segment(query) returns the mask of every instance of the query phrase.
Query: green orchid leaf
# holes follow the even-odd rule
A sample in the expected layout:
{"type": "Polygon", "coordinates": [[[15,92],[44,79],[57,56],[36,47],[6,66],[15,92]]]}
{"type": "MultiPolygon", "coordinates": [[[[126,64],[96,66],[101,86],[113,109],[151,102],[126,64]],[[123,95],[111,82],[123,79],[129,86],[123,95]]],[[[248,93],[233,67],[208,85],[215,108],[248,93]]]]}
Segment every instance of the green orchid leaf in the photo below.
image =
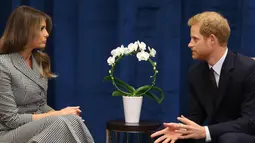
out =
{"type": "Polygon", "coordinates": [[[160,100],[154,93],[148,92],[144,95],[147,96],[154,100],[159,104],[163,101],[160,101],[160,100]]]}
{"type": "Polygon", "coordinates": [[[135,90],[135,88],[129,85],[123,81],[115,77],[115,82],[124,86],[129,90],[127,91],[134,92],[135,90]]]}
{"type": "Polygon", "coordinates": [[[104,79],[106,81],[111,81],[111,77],[109,76],[105,76],[104,79]]]}
{"type": "MultiPolygon", "coordinates": [[[[131,93],[133,93],[135,91],[134,87],[133,87],[129,85],[123,81],[115,77],[114,80],[115,78],[115,83],[122,88],[130,92],[131,93]]],[[[111,81],[112,80],[110,76],[106,76],[105,75],[104,80],[111,81]]]]}
{"type": "Polygon", "coordinates": [[[134,93],[136,95],[141,95],[142,94],[143,96],[143,92],[145,94],[144,92],[148,91],[153,87],[150,85],[146,85],[142,86],[135,90],[134,93]]]}
{"type": "Polygon", "coordinates": [[[154,90],[160,92],[160,98],[156,95],[155,94],[150,92],[146,92],[145,96],[147,96],[153,99],[159,104],[163,101],[164,97],[164,93],[163,90],[156,86],[154,86],[154,88],[153,86],[151,90],[154,90]]]}
{"type": "Polygon", "coordinates": [[[113,96],[128,96],[128,94],[126,94],[118,90],[117,90],[113,92],[112,95],[113,96]]]}

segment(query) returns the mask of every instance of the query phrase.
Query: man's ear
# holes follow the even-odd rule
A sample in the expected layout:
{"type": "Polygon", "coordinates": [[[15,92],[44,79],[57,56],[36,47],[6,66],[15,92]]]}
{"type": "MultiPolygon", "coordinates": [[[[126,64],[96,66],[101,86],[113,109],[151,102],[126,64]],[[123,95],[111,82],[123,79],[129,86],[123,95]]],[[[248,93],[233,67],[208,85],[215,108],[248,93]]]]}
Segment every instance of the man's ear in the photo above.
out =
{"type": "Polygon", "coordinates": [[[218,41],[217,37],[213,34],[210,34],[209,39],[211,44],[213,45],[218,42],[218,41]]]}

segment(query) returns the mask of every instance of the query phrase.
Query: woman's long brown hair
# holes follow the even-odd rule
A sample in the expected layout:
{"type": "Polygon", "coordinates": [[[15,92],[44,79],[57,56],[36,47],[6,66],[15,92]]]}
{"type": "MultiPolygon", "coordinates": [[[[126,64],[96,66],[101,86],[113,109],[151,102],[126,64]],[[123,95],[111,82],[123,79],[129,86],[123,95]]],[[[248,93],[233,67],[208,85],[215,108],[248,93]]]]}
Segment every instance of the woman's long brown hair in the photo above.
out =
{"type": "MultiPolygon", "coordinates": [[[[7,22],[5,30],[2,37],[0,41],[0,54],[6,54],[20,52],[24,50],[25,50],[25,46],[30,42],[34,40],[37,36],[41,26],[41,23],[44,19],[46,23],[46,29],[48,33],[50,33],[52,28],[52,21],[50,17],[46,14],[40,11],[28,6],[21,6],[17,8],[11,13],[11,14],[7,22]]],[[[40,51],[35,50],[31,52],[35,58],[36,61],[40,68],[40,72],[42,77],[49,78],[53,78],[57,76],[51,72],[50,65],[50,59],[48,55],[47,54],[40,51]]]]}

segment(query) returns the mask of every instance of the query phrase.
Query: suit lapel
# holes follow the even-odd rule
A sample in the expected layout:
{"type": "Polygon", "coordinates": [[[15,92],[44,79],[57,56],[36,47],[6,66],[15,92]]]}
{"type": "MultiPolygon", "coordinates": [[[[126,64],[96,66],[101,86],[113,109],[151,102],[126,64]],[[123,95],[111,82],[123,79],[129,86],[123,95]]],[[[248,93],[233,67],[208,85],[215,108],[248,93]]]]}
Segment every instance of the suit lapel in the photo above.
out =
{"type": "Polygon", "coordinates": [[[231,79],[231,72],[234,67],[234,54],[230,51],[228,51],[228,53],[224,62],[222,66],[220,77],[219,84],[219,88],[218,86],[219,90],[218,89],[219,93],[216,98],[215,103],[215,112],[216,112],[222,100],[225,95],[225,93],[231,79]]]}
{"type": "Polygon", "coordinates": [[[40,74],[39,66],[37,64],[33,56],[32,57],[32,69],[28,66],[23,57],[18,53],[12,53],[14,54],[10,54],[11,59],[15,68],[25,75],[27,77],[30,79],[45,90],[47,89],[47,81],[46,79],[41,77],[40,74]]]}

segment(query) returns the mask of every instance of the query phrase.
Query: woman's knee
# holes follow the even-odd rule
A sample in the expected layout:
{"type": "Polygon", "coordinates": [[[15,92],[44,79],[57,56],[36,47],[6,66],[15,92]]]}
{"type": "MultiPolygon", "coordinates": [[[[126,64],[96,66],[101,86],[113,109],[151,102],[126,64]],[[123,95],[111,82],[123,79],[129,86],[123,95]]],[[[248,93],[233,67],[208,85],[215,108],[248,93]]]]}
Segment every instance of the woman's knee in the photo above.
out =
{"type": "Polygon", "coordinates": [[[80,116],[74,115],[68,115],[64,116],[66,117],[70,120],[72,121],[83,122],[82,118],[80,116]]]}
{"type": "Polygon", "coordinates": [[[64,124],[65,124],[64,118],[60,116],[48,116],[50,117],[46,117],[46,122],[49,124],[54,124],[62,126],[64,124]]]}

